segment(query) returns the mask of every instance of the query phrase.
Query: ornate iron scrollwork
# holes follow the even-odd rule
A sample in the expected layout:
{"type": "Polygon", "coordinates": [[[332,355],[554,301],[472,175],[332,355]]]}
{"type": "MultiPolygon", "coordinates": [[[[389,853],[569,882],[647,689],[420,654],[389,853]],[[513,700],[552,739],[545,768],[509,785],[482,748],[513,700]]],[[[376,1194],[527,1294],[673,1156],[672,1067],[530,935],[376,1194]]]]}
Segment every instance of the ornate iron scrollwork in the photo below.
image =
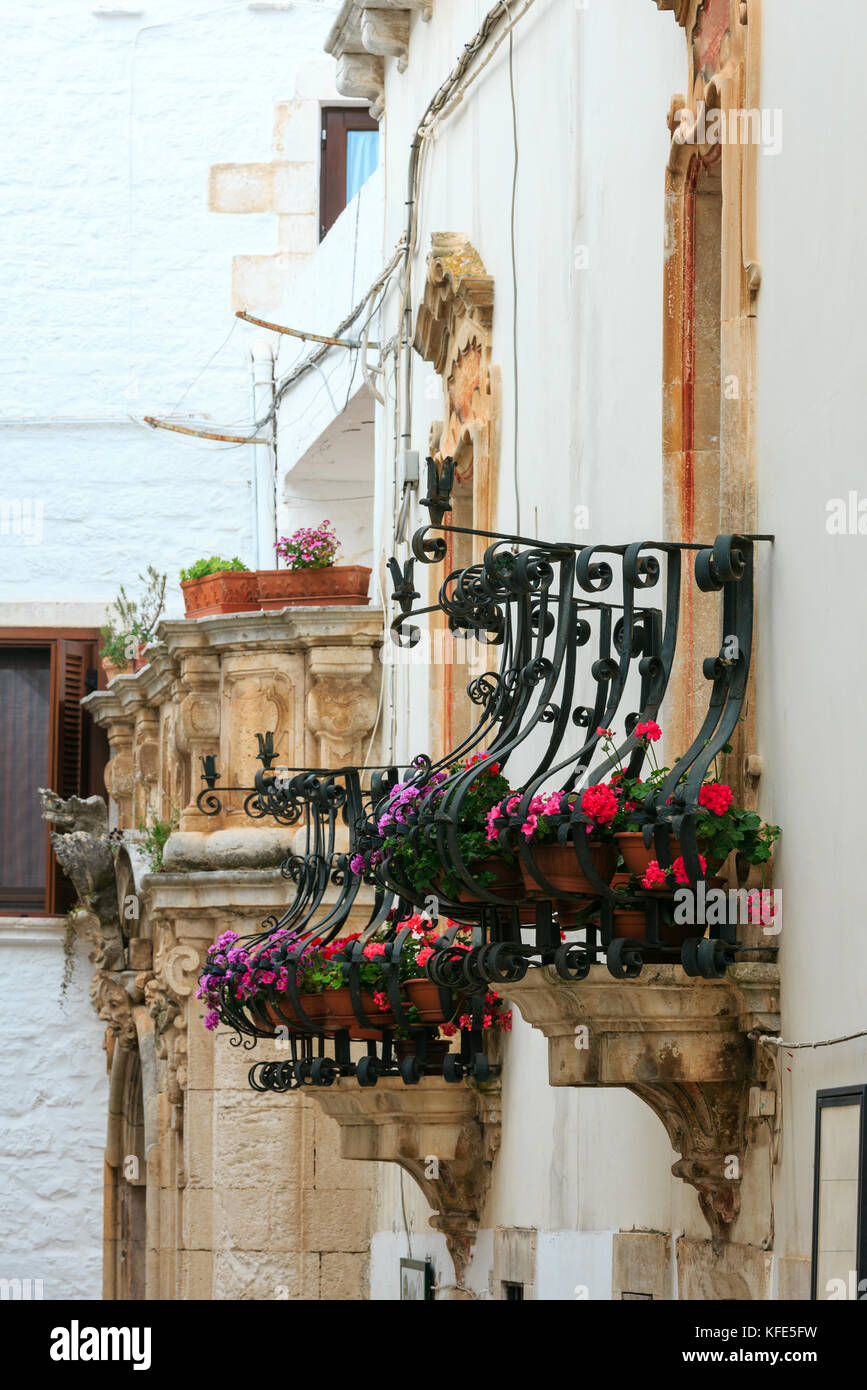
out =
{"type": "MultiPolygon", "coordinates": [[[[459,746],[437,761],[422,753],[408,768],[280,769],[272,735],[258,735],[260,768],[253,788],[223,788],[244,793],[246,814],[295,828],[295,845],[282,870],[296,887],[290,907],[240,946],[254,962],[267,949],[274,975],[252,1003],[237,996],[237,976],[216,961],[206,968],[217,981],[221,1016],[235,1028],[235,1046],[277,1035],[288,1056],[250,1069],[254,1089],[289,1090],[353,1075],[366,1087],[391,1074],[410,1084],[437,1070],[451,1080],[491,1074],[483,1039],[488,988],[522,979],[528,970],[550,964],[566,980],[583,979],[600,960],[617,979],[637,977],[647,958],[680,960],[687,974],[718,978],[739,948],[735,927],[722,924],[673,946],[666,934],[659,895],[632,879],[615,890],[590,832],[594,822],[584,806],[588,789],[600,789],[616,768],[633,780],[641,775],[647,746],[636,730],[657,718],[673,673],[686,560],[693,556],[698,590],[721,595],[721,646],[701,666],[709,689],[705,718],[692,744],[634,812],[645,842],[663,871],[672,865],[671,837],[680,843],[683,880],[694,889],[704,873],[696,832],[700,791],[713,761],[727,746],[744,709],[752,641],[754,538],[727,534],[707,546],[650,541],[585,547],[489,533],[483,560],[446,575],[435,604],[416,609],[414,563],[435,564],[447,557],[446,533],[477,534],[442,525],[443,499],[431,505],[434,522],[416,533],[407,567],[391,562],[398,611],[391,628],[397,646],[419,641],[418,618],[442,611],[450,629],[499,652],[497,668],[473,676],[467,692],[478,713],[475,727],[459,746]],[[436,940],[423,972],[439,993],[443,1017],[461,999],[461,1050],[432,1061],[433,1031],[412,1021],[400,975],[413,910],[431,911],[453,924],[436,940]],[[488,812],[488,834],[513,865],[511,878],[490,871],[484,851],[466,852],[462,818],[483,777],[508,767],[520,770],[520,789],[488,812]],[[332,1026],[313,1014],[297,983],[306,952],[328,948],[340,967],[351,1021],[332,1026]],[[555,873],[543,844],[524,834],[537,796],[557,794],[548,844],[570,863],[579,887],[555,873]],[[374,1013],[362,982],[366,947],[375,942],[381,962],[380,1016],[374,1013]],[[374,890],[360,934],[344,940],[351,913],[361,911],[361,887],[374,890]],[[626,909],[640,926],[633,939],[617,928],[616,912],[626,909]],[[415,856],[436,867],[422,882],[411,870],[415,856]],[[366,1056],[352,1061],[350,1032],[366,1041],[366,1056]],[[414,1041],[409,1055],[397,1056],[395,1034],[414,1041]],[[609,733],[615,722],[624,731],[615,748],[609,733]]],[[[204,758],[199,808],[210,816],[222,809],[214,758],[204,758]]],[[[436,485],[451,488],[446,472],[436,485]]]]}
{"type": "Polygon", "coordinates": [[[567,979],[580,978],[600,959],[615,977],[635,977],[646,957],[679,960],[690,975],[723,975],[738,946],[735,927],[724,925],[675,947],[666,943],[658,895],[631,880],[626,890],[614,892],[589,839],[591,821],[581,808],[582,795],[620,767],[630,779],[640,776],[647,748],[634,730],[656,719],[672,677],[686,561],[694,554],[695,585],[702,593],[721,593],[721,648],[702,662],[709,690],[706,714],[694,741],[636,813],[646,848],[652,847],[661,870],[672,868],[671,837],[681,846],[685,882],[694,889],[704,873],[696,836],[699,795],[709,769],[726,747],[743,713],[752,642],[754,538],[722,534],[709,546],[643,540],[626,545],[574,546],[445,526],[435,519],[412,539],[413,557],[422,564],[440,563],[447,552],[445,533],[482,535],[490,542],[482,560],[446,576],[436,605],[411,611],[404,588],[397,593],[401,611],[392,626],[397,643],[418,641],[419,631],[410,621],[440,609],[452,628],[500,649],[499,669],[474,677],[467,692],[481,713],[471,735],[439,761],[418,757],[407,784],[415,791],[397,824],[382,832],[391,801],[381,797],[359,833],[359,847],[381,888],[418,907],[433,893],[443,914],[473,929],[475,949],[455,963],[444,945],[427,967],[430,979],[443,982],[459,973],[472,986],[518,978],[531,967],[550,963],[567,979]],[[481,774],[508,766],[520,767],[520,792],[492,818],[496,844],[519,864],[524,890],[507,889],[460,849],[462,814],[481,774]],[[543,846],[521,834],[542,791],[559,791],[561,811],[550,818],[556,847],[570,851],[583,885],[580,892],[553,880],[543,846]],[[418,884],[407,864],[431,848],[444,870],[438,882],[418,884]],[[614,907],[643,915],[643,929],[634,940],[615,932],[614,907]],[[624,732],[616,749],[606,739],[615,722],[624,732]]]}

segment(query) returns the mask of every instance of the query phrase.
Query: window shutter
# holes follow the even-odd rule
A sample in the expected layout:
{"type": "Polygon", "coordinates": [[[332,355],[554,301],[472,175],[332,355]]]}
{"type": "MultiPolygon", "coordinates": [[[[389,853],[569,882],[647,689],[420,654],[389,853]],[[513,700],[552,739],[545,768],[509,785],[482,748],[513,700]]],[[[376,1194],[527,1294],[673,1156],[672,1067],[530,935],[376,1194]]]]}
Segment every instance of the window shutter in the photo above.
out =
{"type": "MultiPolygon", "coordinates": [[[[79,702],[88,692],[87,680],[88,670],[96,664],[96,644],[91,641],[61,638],[57,642],[57,688],[56,723],[57,747],[55,785],[60,797],[88,796],[89,739],[86,735],[85,715],[79,702]]],[[[75,891],[60,869],[52,853],[53,891],[48,906],[48,910],[59,914],[68,910],[75,903],[75,891]]]]}
{"type": "Polygon", "coordinates": [[[60,647],[58,730],[58,792],[64,799],[74,795],[81,795],[84,789],[84,768],[83,713],[80,702],[86,693],[85,681],[89,662],[92,661],[92,643],[61,638],[60,647]]]}

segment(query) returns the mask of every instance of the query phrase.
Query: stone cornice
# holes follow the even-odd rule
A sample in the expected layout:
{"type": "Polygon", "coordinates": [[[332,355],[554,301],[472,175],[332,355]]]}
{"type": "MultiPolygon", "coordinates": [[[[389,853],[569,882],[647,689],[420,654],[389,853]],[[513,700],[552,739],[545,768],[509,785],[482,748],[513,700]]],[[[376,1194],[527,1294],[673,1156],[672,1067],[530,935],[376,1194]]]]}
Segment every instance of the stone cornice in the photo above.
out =
{"type": "Polygon", "coordinates": [[[345,0],[325,43],[325,50],[337,60],[336,86],[344,96],[365,99],[370,103],[371,113],[378,119],[384,110],[384,63],[386,58],[395,58],[399,71],[404,71],[407,64],[412,14],[417,12],[424,21],[431,19],[434,0],[345,0]]]}
{"type": "Polygon", "coordinates": [[[220,615],[203,618],[164,620],[157,629],[157,640],[146,648],[147,663],[140,671],[116,675],[108,689],[92,693],[81,702],[99,725],[106,726],[114,722],[134,722],[136,711],[165,703],[178,676],[181,657],[233,651],[277,649],[281,652],[302,652],[331,647],[345,649],[378,647],[382,641],[384,618],[380,609],[352,606],[288,608],[280,611],[220,615]]]}
{"type": "Polygon", "coordinates": [[[172,656],[183,650],[210,648],[214,650],[241,649],[274,645],[286,650],[304,651],[315,647],[331,645],[350,646],[374,646],[382,640],[384,619],[382,611],[368,606],[294,607],[277,611],[213,616],[199,619],[167,620],[159,624],[158,637],[172,656]]]}

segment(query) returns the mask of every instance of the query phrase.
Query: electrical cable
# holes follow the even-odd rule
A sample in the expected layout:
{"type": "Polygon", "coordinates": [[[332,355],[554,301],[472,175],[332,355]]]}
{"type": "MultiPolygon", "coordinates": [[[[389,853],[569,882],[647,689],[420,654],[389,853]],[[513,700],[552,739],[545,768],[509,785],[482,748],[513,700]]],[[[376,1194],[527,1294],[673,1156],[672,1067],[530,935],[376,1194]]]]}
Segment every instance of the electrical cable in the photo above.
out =
{"type": "Polygon", "coordinates": [[[800,1042],[794,1043],[785,1041],[779,1037],[774,1037],[762,1034],[749,1034],[764,1046],[771,1046],[793,1051],[795,1050],[812,1049],[840,1044],[867,1036],[867,1028],[853,1033],[815,1042],[800,1042]]]}

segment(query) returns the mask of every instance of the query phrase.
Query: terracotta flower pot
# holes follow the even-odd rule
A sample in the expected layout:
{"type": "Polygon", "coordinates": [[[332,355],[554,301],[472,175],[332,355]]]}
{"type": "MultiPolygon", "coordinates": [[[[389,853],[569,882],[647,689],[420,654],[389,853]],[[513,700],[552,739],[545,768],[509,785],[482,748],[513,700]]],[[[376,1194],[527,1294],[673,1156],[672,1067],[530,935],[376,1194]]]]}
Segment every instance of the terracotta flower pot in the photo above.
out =
{"type": "MultiPolygon", "coordinates": [[[[497,855],[490,855],[470,862],[468,866],[471,875],[477,880],[482,873],[494,874],[494,882],[487,885],[490,891],[498,896],[510,899],[519,907],[519,921],[531,923],[535,921],[535,910],[532,906],[526,907],[519,905],[525,900],[527,895],[519,864],[510,865],[497,855]]],[[[493,905],[474,894],[471,890],[462,888],[458,895],[458,901],[467,904],[493,905]]]]}
{"type": "MultiPolygon", "coordinates": [[[[613,915],[613,933],[615,938],[624,938],[644,942],[647,938],[647,925],[644,911],[636,908],[616,910],[613,915]]],[[[703,935],[705,929],[699,926],[692,926],[685,924],[670,924],[659,921],[659,936],[666,945],[679,948],[691,937],[697,937],[703,935]]],[[[651,947],[642,952],[644,963],[679,963],[677,957],[658,949],[651,947]]]]}
{"type": "Polygon", "coordinates": [[[348,1029],[351,1038],[363,1040],[378,1040],[383,1029],[395,1027],[396,1020],[391,1010],[381,1010],[375,1002],[373,990],[362,988],[361,993],[362,1009],[371,1023],[377,1022],[378,1026],[376,1030],[367,1030],[362,1028],[353,1009],[349,985],[335,990],[329,990],[324,993],[326,1025],[329,1031],[348,1029]]]}
{"type": "Polygon", "coordinates": [[[118,675],[130,672],[133,668],[130,662],[121,667],[112,662],[107,656],[102,659],[102,667],[106,674],[107,683],[109,683],[118,675]]]}
{"type": "MultiPolygon", "coordinates": [[[[438,1039],[428,1039],[426,1053],[426,1065],[441,1069],[444,1060],[450,1051],[450,1042],[438,1039]]],[[[415,1039],[395,1040],[395,1052],[398,1062],[417,1054],[417,1044],[415,1039]]]]}
{"type": "MultiPolygon", "coordinates": [[[[549,844],[533,841],[531,848],[532,857],[540,872],[557,892],[593,897],[598,895],[598,891],[583,872],[572,845],[549,844]]],[[[615,870],[617,854],[614,844],[595,842],[588,845],[592,862],[597,873],[607,885],[615,870]]],[[[522,871],[527,894],[535,899],[548,896],[545,891],[528,872],[522,862],[522,871]]]]}
{"type": "MultiPolygon", "coordinates": [[[[658,857],[652,840],[649,848],[645,847],[642,832],[621,831],[615,834],[616,843],[630,873],[642,878],[650,862],[658,857]]],[[[672,861],[683,853],[680,841],[669,835],[669,845],[672,861]]]]}
{"type": "MultiPolygon", "coordinates": [[[[293,1023],[306,1032],[311,1031],[308,1026],[295,1011],[287,994],[281,997],[279,1010],[269,1002],[261,1006],[261,1011],[275,1030],[281,1027],[292,1027],[293,1023]]],[[[299,1001],[301,1008],[313,1024],[324,1028],[326,1005],[324,994],[310,994],[300,994],[299,1001]]]]}
{"type": "Polygon", "coordinates": [[[136,654],[133,660],[133,671],[138,671],[148,664],[148,661],[144,654],[146,643],[138,643],[136,649],[136,654]]]}
{"type": "Polygon", "coordinates": [[[334,606],[365,605],[369,603],[368,591],[371,569],[364,566],[328,566],[323,568],[288,570],[261,570],[257,572],[259,607],[267,611],[296,606],[334,606]]]}
{"type": "MultiPolygon", "coordinates": [[[[422,977],[405,981],[404,987],[410,1003],[417,1008],[422,1025],[437,1026],[444,1022],[452,1022],[454,1017],[444,1017],[440,999],[440,990],[438,986],[426,978],[422,977]]],[[[459,1005],[455,1003],[453,1012],[456,1017],[459,1005]]]]}
{"type": "Polygon", "coordinates": [[[255,572],[243,571],[221,571],[195,580],[182,581],[181,586],[184,595],[186,618],[201,617],[229,613],[259,611],[258,580],[255,572]]]}

